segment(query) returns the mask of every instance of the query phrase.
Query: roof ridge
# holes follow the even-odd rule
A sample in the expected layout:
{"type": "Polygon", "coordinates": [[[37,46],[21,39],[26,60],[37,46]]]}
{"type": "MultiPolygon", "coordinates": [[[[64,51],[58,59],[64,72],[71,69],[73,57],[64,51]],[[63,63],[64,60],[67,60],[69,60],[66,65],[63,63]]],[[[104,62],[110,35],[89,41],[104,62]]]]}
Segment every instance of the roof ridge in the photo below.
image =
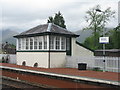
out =
{"type": "Polygon", "coordinates": [[[53,25],[54,25],[59,28],[63,29],[65,31],[72,32],[70,33],[76,34],[74,33],[73,32],[68,30],[68,29],[61,27],[60,26],[53,23],[53,25]]]}

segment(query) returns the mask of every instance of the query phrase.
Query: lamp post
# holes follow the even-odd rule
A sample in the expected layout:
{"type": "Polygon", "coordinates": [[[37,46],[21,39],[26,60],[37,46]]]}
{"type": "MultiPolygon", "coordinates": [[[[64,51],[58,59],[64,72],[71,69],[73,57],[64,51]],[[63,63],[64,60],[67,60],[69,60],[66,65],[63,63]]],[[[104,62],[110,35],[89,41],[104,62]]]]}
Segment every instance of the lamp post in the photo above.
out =
{"type": "MultiPolygon", "coordinates": [[[[103,29],[102,33],[103,37],[98,38],[100,39],[99,42],[103,44],[103,64],[104,62],[103,72],[105,72],[106,66],[105,53],[105,43],[108,43],[109,42],[109,38],[104,36],[106,35],[105,34],[103,29]]],[[[104,16],[105,12],[100,10],[101,9],[96,9],[97,12],[102,12],[103,14],[103,20],[104,20],[104,16]]],[[[103,21],[103,22],[104,22],[105,21],[103,21]]]]}

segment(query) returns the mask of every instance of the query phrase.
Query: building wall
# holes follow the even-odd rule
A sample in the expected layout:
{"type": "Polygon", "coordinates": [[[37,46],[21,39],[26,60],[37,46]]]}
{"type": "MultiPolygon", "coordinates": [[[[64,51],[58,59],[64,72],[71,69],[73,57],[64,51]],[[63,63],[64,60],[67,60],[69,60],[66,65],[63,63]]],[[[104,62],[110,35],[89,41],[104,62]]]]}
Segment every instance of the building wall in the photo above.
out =
{"type": "Polygon", "coordinates": [[[26,62],[26,66],[31,66],[32,68],[34,64],[37,63],[38,63],[38,67],[48,68],[48,52],[17,52],[17,63],[18,65],[22,65],[22,62],[25,61],[26,62]]]}
{"type": "Polygon", "coordinates": [[[74,37],[72,40],[72,56],[66,56],[66,61],[67,59],[66,63],[66,67],[77,68],[78,67],[78,63],[86,63],[87,64],[87,68],[93,68],[94,66],[94,52],[91,51],[87,49],[82,46],[81,46],[76,43],[76,39],[74,37]]]}
{"type": "Polygon", "coordinates": [[[65,67],[66,62],[65,58],[66,56],[66,52],[51,52],[50,55],[50,62],[51,68],[60,68],[58,67],[62,68],[60,67],[65,67]]]}

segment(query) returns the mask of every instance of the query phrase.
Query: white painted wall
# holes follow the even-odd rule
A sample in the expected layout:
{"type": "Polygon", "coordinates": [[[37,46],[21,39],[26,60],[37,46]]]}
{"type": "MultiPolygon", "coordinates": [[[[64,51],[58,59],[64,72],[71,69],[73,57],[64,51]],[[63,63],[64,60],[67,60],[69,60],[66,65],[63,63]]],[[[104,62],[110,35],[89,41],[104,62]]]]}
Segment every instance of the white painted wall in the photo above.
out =
{"type": "Polygon", "coordinates": [[[17,63],[18,65],[22,65],[22,62],[25,61],[26,62],[26,66],[31,66],[32,68],[34,64],[37,63],[38,63],[38,67],[48,68],[48,52],[17,52],[17,63]]]}
{"type": "Polygon", "coordinates": [[[66,67],[77,68],[78,68],[78,63],[87,63],[87,68],[93,68],[94,66],[94,53],[91,51],[77,44],[76,43],[76,39],[74,38],[72,38],[72,56],[66,56],[66,67]]]}
{"type": "Polygon", "coordinates": [[[65,67],[66,61],[65,56],[66,58],[66,52],[50,52],[50,62],[51,68],[54,68],[65,67]]]}

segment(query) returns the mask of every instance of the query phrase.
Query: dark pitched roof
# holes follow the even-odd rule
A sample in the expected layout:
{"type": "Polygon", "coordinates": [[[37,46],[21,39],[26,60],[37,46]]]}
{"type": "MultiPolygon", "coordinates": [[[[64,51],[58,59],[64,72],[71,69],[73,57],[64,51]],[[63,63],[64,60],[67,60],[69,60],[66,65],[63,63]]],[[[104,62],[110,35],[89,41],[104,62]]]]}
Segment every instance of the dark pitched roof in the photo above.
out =
{"type": "Polygon", "coordinates": [[[52,34],[56,34],[59,35],[57,34],[62,35],[67,35],[77,37],[80,35],[77,35],[72,32],[68,31],[68,30],[61,27],[57,25],[50,23],[49,24],[45,24],[37,26],[27,31],[21,33],[21,34],[14,36],[15,37],[20,37],[31,36],[40,35],[52,33],[52,34]]]}

